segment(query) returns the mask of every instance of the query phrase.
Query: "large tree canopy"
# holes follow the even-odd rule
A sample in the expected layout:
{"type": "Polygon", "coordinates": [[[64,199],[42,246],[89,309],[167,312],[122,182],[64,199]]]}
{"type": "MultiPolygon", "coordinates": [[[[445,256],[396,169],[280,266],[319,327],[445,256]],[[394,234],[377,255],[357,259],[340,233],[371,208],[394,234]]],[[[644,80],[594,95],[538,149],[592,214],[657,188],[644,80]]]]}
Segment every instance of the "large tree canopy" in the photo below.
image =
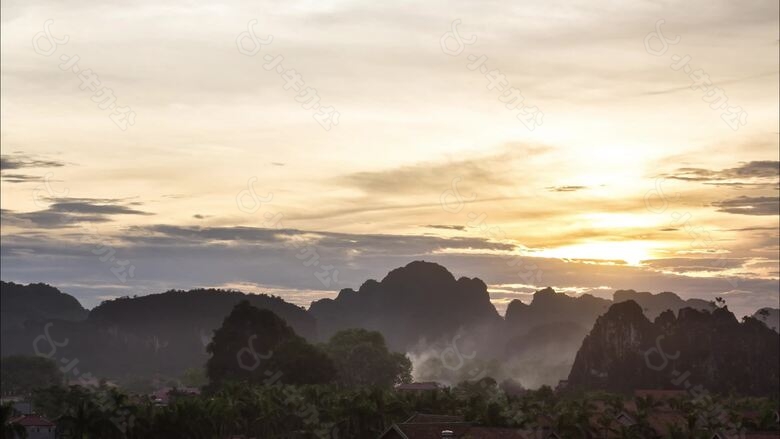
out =
{"type": "Polygon", "coordinates": [[[412,366],[410,360],[403,354],[389,351],[381,333],[362,329],[347,329],[334,334],[326,345],[326,350],[336,366],[339,382],[347,386],[372,386],[387,387],[404,382],[410,382],[412,366]]]}
{"type": "Polygon", "coordinates": [[[224,320],[222,326],[214,332],[214,336],[207,349],[211,356],[207,363],[207,375],[212,385],[218,385],[226,381],[245,381],[261,383],[275,376],[286,384],[314,384],[332,381],[335,375],[335,370],[329,358],[317,348],[298,335],[285,321],[269,310],[257,308],[242,300],[224,320]]]}
{"type": "Polygon", "coordinates": [[[63,375],[55,362],[47,358],[35,356],[11,356],[0,359],[0,381],[3,393],[13,395],[25,395],[30,393],[35,389],[40,388],[44,388],[55,385],[59,385],[63,383],[63,375]]]}

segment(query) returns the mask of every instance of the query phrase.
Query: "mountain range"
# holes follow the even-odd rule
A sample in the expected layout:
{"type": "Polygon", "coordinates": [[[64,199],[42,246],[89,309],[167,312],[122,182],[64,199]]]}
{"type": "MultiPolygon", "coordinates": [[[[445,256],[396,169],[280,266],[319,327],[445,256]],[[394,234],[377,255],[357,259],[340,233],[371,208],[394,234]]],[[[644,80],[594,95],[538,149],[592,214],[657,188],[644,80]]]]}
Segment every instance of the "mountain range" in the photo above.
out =
{"type": "MultiPolygon", "coordinates": [[[[104,302],[90,311],[83,309],[73,297],[45,284],[21,285],[3,282],[0,291],[3,312],[2,355],[35,353],[33,342],[47,331],[53,341],[69,340],[66,346],[57,346],[57,359],[77,359],[96,375],[116,378],[154,375],[177,376],[187,368],[203,366],[207,358],[205,349],[214,331],[236,303],[245,299],[258,308],[269,309],[284,319],[299,334],[312,341],[325,341],[338,330],[360,327],[381,332],[391,349],[408,353],[415,363],[416,378],[447,381],[443,375],[460,377],[450,365],[454,353],[477,364],[490,365],[490,374],[497,378],[511,378],[530,388],[568,378],[583,385],[598,384],[577,374],[588,350],[599,350],[608,346],[595,344],[598,322],[614,308],[629,307],[648,321],[694,311],[709,315],[722,312],[714,303],[698,299],[685,300],[670,292],[655,294],[625,290],[615,291],[612,300],[586,295],[572,297],[547,288],[537,291],[528,305],[516,299],[509,304],[504,318],[491,303],[486,283],[477,278],[456,278],[443,266],[431,262],[417,261],[391,271],[380,281],[368,280],[356,290],[343,288],[335,298],[314,301],[308,310],[288,303],[277,297],[214,289],[167,292],[138,297],[125,297],[104,302]]],[[[757,312],[757,319],[777,327],[777,309],[757,312]]],[[[647,329],[648,337],[656,332],[647,329]]]]}

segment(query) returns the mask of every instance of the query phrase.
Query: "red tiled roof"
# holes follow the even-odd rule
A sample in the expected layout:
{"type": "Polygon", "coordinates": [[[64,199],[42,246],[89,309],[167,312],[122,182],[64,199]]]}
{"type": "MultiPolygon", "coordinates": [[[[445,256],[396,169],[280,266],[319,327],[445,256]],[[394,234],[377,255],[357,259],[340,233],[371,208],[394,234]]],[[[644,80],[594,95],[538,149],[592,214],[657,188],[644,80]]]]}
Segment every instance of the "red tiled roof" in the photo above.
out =
{"type": "Polygon", "coordinates": [[[28,415],[24,415],[17,418],[11,420],[10,423],[13,423],[21,425],[25,427],[55,427],[56,425],[42,416],[34,414],[30,414],[28,415]]]}

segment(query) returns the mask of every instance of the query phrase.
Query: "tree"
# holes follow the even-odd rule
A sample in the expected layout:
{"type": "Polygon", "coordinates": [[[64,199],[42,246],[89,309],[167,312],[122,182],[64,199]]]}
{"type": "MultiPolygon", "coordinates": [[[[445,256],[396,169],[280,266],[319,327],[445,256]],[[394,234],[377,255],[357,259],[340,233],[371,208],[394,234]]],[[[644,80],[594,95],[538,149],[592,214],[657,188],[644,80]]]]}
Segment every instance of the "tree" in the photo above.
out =
{"type": "Polygon", "coordinates": [[[412,366],[410,360],[404,354],[390,352],[381,333],[362,329],[347,329],[334,334],[324,348],[335,365],[338,372],[339,383],[346,386],[368,386],[387,387],[404,382],[410,382],[412,366]]]}
{"type": "Polygon", "coordinates": [[[0,424],[2,427],[2,439],[22,438],[23,439],[27,437],[27,430],[21,425],[11,421],[15,410],[11,404],[0,404],[0,424]]]}
{"type": "Polygon", "coordinates": [[[315,346],[310,344],[300,337],[296,337],[279,344],[273,356],[269,361],[270,370],[277,370],[283,373],[282,381],[288,384],[315,384],[333,382],[336,378],[336,370],[334,364],[325,352],[315,346]]]}
{"type": "Polygon", "coordinates": [[[208,378],[206,377],[204,369],[200,367],[193,367],[185,370],[182,376],[181,381],[184,386],[197,388],[205,386],[208,382],[208,378]]]}
{"type": "Polygon", "coordinates": [[[63,375],[56,363],[52,360],[47,358],[35,356],[10,356],[0,359],[0,383],[4,393],[16,395],[29,395],[34,389],[63,384],[63,375]]]}
{"type": "Polygon", "coordinates": [[[214,332],[214,336],[207,349],[211,355],[206,366],[206,372],[212,386],[220,386],[227,381],[245,381],[258,384],[266,382],[274,375],[278,375],[285,384],[311,384],[329,382],[335,378],[335,369],[329,358],[298,335],[285,321],[269,310],[256,308],[245,301],[241,301],[224,320],[222,326],[214,332]]]}

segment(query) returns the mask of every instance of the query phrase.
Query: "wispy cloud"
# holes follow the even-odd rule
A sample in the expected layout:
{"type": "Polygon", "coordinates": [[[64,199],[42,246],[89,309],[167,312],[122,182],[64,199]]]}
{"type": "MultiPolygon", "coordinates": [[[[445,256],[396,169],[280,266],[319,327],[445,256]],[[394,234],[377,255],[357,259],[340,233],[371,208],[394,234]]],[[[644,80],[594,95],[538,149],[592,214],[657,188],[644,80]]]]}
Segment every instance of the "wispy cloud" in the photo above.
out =
{"type": "Polygon", "coordinates": [[[718,207],[718,211],[735,214],[750,215],[780,215],[780,200],[776,197],[757,197],[739,196],[741,197],[714,202],[713,206],[718,207]]]}
{"type": "Polygon", "coordinates": [[[551,192],[574,192],[587,189],[587,186],[580,186],[574,185],[572,186],[559,186],[547,187],[546,189],[551,192]]]}

